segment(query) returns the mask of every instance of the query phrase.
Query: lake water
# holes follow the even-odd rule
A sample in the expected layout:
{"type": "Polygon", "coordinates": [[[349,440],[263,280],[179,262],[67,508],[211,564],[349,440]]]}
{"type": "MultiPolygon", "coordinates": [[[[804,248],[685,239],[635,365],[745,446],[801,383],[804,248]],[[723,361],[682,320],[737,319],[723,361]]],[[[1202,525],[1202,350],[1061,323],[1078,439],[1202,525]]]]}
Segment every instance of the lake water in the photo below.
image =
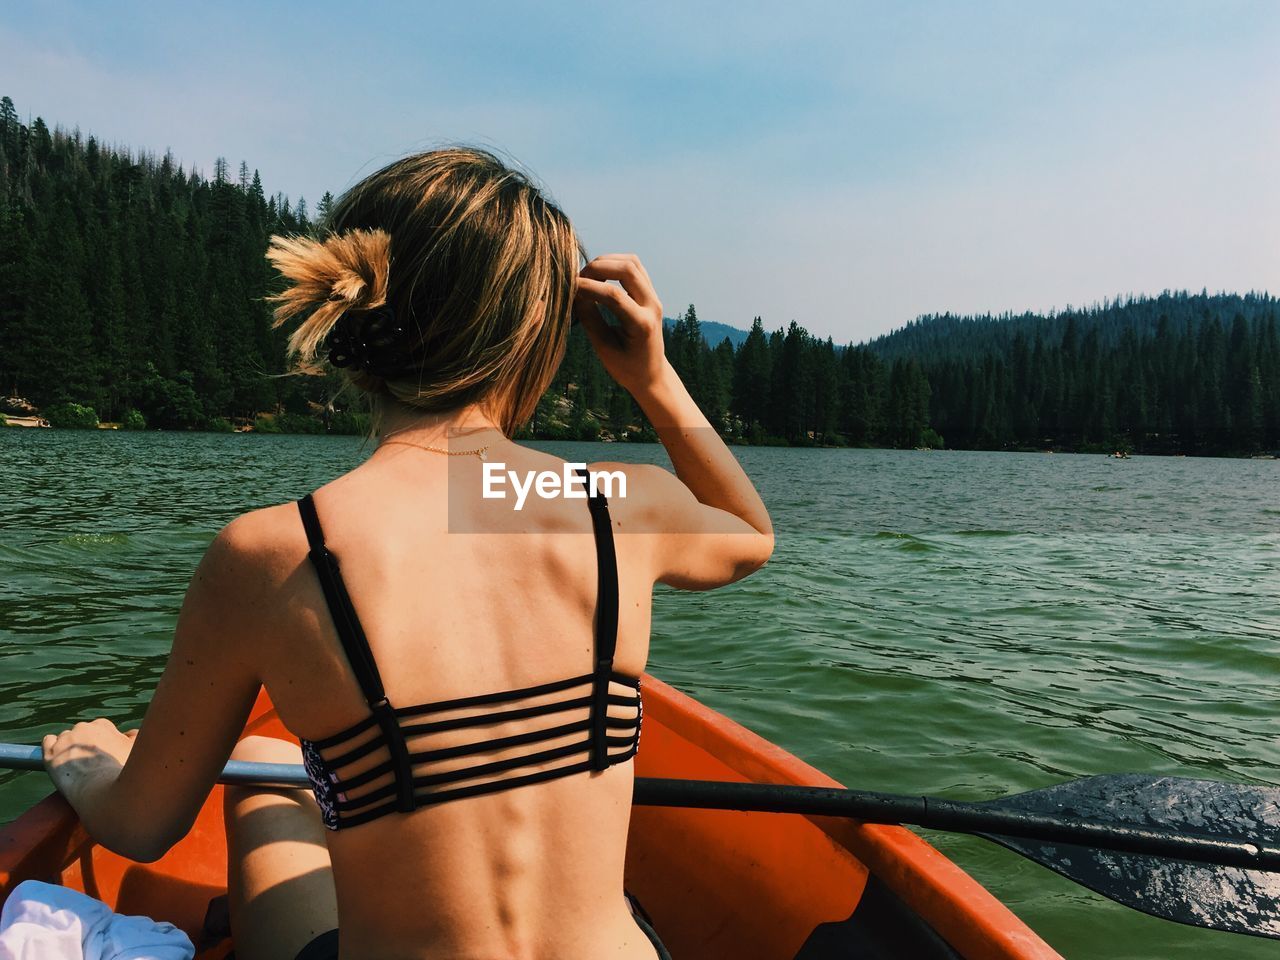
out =
{"type": "MultiPolygon", "coordinates": [[[[661,589],[655,599],[651,671],[854,787],[984,800],[1089,774],[1128,771],[1280,784],[1280,461],[939,452],[738,448],[774,517],[778,546],[769,566],[738,585],[702,595],[661,589]]],[[[0,740],[31,743],[74,720],[106,715],[120,723],[140,719],[165,657],[182,596],[195,565],[216,530],[243,510],[296,498],[357,464],[368,453],[355,438],[7,430],[0,439],[0,740]]],[[[1117,906],[981,840],[930,833],[933,840],[1070,958],[1274,958],[1275,943],[1174,925],[1117,906]]],[[[50,789],[43,774],[0,773],[0,822],[10,820],[50,789]]],[[[545,444],[567,458],[665,461],[660,448],[636,445],[545,444]]]]}

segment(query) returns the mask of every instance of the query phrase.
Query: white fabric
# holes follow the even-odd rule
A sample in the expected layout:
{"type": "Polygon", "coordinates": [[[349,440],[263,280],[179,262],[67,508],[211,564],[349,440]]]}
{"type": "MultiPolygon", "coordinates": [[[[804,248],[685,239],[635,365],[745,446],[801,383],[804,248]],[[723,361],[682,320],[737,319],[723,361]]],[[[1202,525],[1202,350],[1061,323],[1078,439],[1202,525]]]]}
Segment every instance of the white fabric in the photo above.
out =
{"type": "Polygon", "coordinates": [[[149,917],[117,915],[105,904],[82,893],[60,886],[27,879],[15,887],[0,912],[0,960],[193,960],[196,951],[187,935],[169,923],[152,921],[149,917]]]}

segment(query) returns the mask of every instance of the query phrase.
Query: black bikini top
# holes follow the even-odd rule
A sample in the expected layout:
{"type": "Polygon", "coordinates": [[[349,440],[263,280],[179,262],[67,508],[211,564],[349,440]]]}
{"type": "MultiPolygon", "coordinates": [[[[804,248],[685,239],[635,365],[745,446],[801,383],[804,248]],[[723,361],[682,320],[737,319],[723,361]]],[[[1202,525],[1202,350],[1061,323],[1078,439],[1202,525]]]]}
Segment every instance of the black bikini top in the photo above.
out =
{"type": "Polygon", "coordinates": [[[551,780],[584,771],[598,771],[633,758],[638,746],[642,713],[640,679],[613,670],[618,618],[618,579],[611,523],[606,499],[597,493],[589,498],[598,563],[598,583],[594,668],[588,673],[523,688],[397,708],[388,701],[374,658],[341,576],[337,559],[327,548],[311,494],[297,501],[310,546],[310,559],[316,571],[339,638],[371,711],[367,718],[322,740],[301,740],[304,762],[326,827],[332,830],[356,826],[393,812],[410,812],[420,807],[551,780]],[[533,731],[431,748],[430,735],[533,717],[548,717],[547,724],[533,731]],[[443,762],[498,751],[505,754],[498,759],[461,766],[443,762]],[[537,744],[583,733],[567,744],[537,750],[537,744]],[[551,694],[562,695],[530,706],[519,702],[551,694]],[[520,769],[555,761],[558,765],[522,774],[520,769]],[[557,714],[579,713],[571,720],[557,714]],[[448,715],[420,723],[420,718],[448,715]]]}

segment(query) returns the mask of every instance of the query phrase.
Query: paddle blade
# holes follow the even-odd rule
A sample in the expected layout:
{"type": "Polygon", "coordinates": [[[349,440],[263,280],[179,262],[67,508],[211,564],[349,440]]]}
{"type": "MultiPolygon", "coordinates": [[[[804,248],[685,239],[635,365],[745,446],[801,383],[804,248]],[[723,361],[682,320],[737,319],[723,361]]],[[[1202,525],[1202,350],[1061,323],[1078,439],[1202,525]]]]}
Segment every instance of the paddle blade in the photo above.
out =
{"type": "MultiPolygon", "coordinates": [[[[1280,939],[1280,872],[1199,864],[1157,856],[1114,852],[1076,845],[981,834],[1123,905],[1152,915],[1190,925],[1280,939]]],[[[1090,777],[995,801],[991,805],[1039,813],[1233,839],[1249,837],[1270,845],[1280,839],[1280,788],[1180,778],[1128,774],[1090,777]]]]}

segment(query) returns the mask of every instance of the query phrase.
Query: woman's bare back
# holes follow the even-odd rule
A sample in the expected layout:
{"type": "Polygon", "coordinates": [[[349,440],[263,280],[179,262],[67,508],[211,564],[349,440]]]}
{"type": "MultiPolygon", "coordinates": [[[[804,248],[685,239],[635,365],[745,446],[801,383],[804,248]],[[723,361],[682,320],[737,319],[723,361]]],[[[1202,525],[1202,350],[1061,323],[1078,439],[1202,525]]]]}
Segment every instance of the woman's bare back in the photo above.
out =
{"type": "MultiPolygon", "coordinates": [[[[593,666],[598,557],[585,501],[529,497],[518,516],[519,531],[493,529],[494,501],[482,502],[480,462],[389,445],[363,465],[314,493],[327,546],[336,557],[392,705],[403,706],[512,690],[589,673],[593,666]]],[[[638,930],[623,899],[622,876],[631,801],[632,765],[628,763],[486,795],[458,799],[327,834],[340,909],[343,949],[356,956],[473,957],[653,957],[653,948],[638,930]]],[[[297,509],[289,504],[266,511],[296,561],[282,594],[294,626],[264,658],[263,680],[287,728],[308,740],[322,739],[365,719],[370,713],[325,607],[320,585],[306,560],[307,546],[297,509]]],[[[646,563],[643,538],[616,537],[620,604],[615,670],[639,677],[647,659],[652,574],[646,563]]],[[[586,714],[579,710],[433,734],[432,750],[545,729],[586,714]]],[[[505,442],[488,454],[516,470],[562,470],[562,461],[505,442]]],[[[467,757],[432,765],[431,774],[460,769],[477,761],[467,757]]],[[[539,743],[540,750],[570,745],[583,734],[569,733],[539,743]]],[[[486,751],[484,761],[515,757],[518,747],[486,751]]],[[[564,698],[561,693],[520,700],[522,708],[564,698]]],[[[627,523],[626,501],[614,500],[614,524],[627,523]]],[[[531,772],[567,764],[573,756],[529,767],[531,772]]],[[[431,716],[433,720],[483,712],[474,708],[431,716]]]]}

